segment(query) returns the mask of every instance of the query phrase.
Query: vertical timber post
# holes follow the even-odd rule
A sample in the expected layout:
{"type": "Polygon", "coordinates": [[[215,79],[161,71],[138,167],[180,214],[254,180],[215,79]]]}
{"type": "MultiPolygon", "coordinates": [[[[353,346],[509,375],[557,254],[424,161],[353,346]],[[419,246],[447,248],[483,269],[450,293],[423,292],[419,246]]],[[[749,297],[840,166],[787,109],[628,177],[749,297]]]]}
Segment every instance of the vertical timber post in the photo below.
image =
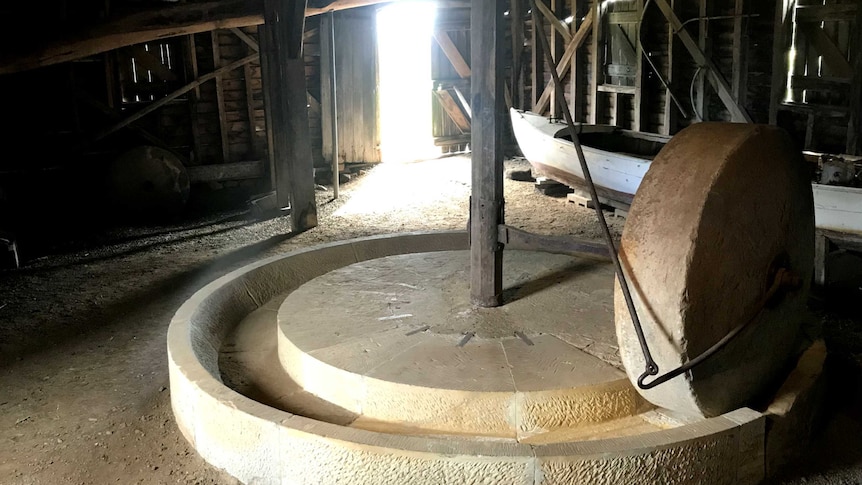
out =
{"type": "Polygon", "coordinates": [[[503,202],[502,135],[505,117],[502,62],[504,30],[503,12],[508,4],[491,0],[473,0],[471,12],[471,47],[472,87],[471,103],[473,116],[471,133],[472,157],[472,172],[471,223],[471,300],[473,304],[482,307],[492,307],[501,305],[502,283],[502,248],[498,241],[498,225],[503,223],[503,202]]]}
{"type": "Polygon", "coordinates": [[[276,184],[276,196],[278,205],[283,208],[289,205],[292,229],[296,233],[317,226],[317,217],[313,176],[313,162],[309,138],[305,69],[302,51],[306,0],[265,0],[262,57],[265,93],[271,110],[272,142],[270,149],[273,155],[276,184]]]}
{"type": "Polygon", "coordinates": [[[329,15],[330,39],[330,94],[331,98],[330,107],[330,117],[332,154],[331,159],[333,198],[339,198],[339,162],[338,155],[339,151],[338,144],[337,107],[336,45],[335,16],[334,11],[330,11],[329,15]]]}
{"type": "Polygon", "coordinates": [[[779,108],[787,93],[787,76],[791,64],[789,50],[792,41],[793,11],[796,2],[789,0],[776,0],[776,14],[774,23],[772,65],[771,96],[770,103],[769,124],[777,126],[777,121],[779,108]]]}
{"type": "MultiPolygon", "coordinates": [[[[862,112],[862,52],[858,49],[852,52],[853,75],[851,84],[850,107],[846,145],[846,153],[854,155],[862,153],[862,112]]],[[[851,45],[862,46],[862,6],[859,5],[855,21],[856,39],[851,45]]]]}
{"type": "Polygon", "coordinates": [[[512,91],[512,100],[513,106],[524,110],[523,96],[524,92],[522,81],[522,56],[524,44],[524,12],[523,8],[524,4],[523,0],[510,0],[510,12],[512,51],[512,77],[511,81],[512,91]]]}
{"type": "Polygon", "coordinates": [[[536,108],[544,87],[544,59],[541,55],[538,47],[539,39],[537,36],[544,33],[537,32],[535,25],[531,25],[531,37],[530,41],[531,53],[531,97],[529,105],[531,106],[533,111],[537,111],[536,108]]]}

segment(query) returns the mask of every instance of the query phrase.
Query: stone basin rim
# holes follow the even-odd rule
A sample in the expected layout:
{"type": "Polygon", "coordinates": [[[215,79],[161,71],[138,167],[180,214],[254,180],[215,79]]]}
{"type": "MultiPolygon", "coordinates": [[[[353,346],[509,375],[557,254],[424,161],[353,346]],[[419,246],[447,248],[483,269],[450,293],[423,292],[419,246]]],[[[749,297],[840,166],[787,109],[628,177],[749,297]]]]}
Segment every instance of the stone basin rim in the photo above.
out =
{"type": "MultiPolygon", "coordinates": [[[[763,427],[763,414],[746,408],[677,428],[641,435],[542,445],[528,445],[515,442],[468,441],[396,435],[345,427],[275,409],[255,401],[224,385],[219,377],[218,354],[225,334],[245,316],[279,294],[291,291],[306,281],[338,267],[387,255],[464,249],[468,248],[467,232],[462,231],[382,235],[329,243],[266,258],[228,273],[198,290],[178,309],[169,326],[167,340],[172,407],[180,430],[205,460],[238,478],[251,480],[248,458],[225,448],[233,445],[238,437],[253,434],[255,445],[248,448],[254,454],[263,445],[270,460],[282,459],[280,453],[295,440],[341,448],[346,453],[371,453],[389,456],[396,460],[424,460],[459,467],[481,462],[519,463],[537,470],[543,460],[562,460],[574,467],[594,461],[598,464],[614,457],[644,456],[661,449],[684,447],[689,443],[763,427]],[[224,442],[222,434],[229,435],[231,439],[224,442]]],[[[543,483],[538,471],[527,483],[543,483]]],[[[282,467],[280,464],[254,462],[255,466],[282,467]]],[[[740,452],[731,458],[738,461],[745,456],[740,452]]],[[[273,476],[285,476],[272,469],[273,476]]]]}

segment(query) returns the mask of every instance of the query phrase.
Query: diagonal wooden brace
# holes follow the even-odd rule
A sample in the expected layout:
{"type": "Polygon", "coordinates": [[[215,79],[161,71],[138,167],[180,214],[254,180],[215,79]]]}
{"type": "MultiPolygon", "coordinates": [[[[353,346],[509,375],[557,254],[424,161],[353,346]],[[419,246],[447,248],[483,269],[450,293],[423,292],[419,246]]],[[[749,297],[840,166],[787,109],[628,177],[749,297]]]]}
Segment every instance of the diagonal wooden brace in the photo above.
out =
{"type": "MultiPolygon", "coordinates": [[[[566,48],[556,68],[558,75],[563,79],[568,72],[573,58],[577,50],[583,43],[589,33],[592,29],[594,10],[590,10],[579,27],[575,35],[571,39],[566,48]]],[[[552,80],[548,82],[533,111],[540,114],[544,112],[549,106],[551,95],[554,89],[552,80]]],[[[536,3],[541,6],[541,1],[536,3]]]]}

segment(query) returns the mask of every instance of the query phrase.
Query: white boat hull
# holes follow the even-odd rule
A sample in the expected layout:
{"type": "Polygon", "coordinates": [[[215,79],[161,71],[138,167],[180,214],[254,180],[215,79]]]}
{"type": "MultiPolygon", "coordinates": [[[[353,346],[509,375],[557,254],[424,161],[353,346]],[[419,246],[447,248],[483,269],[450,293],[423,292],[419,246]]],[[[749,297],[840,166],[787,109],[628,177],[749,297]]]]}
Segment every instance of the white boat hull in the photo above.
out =
{"type": "MultiPolygon", "coordinates": [[[[519,111],[512,109],[511,114],[514,134],[525,157],[541,174],[569,185],[583,184],[584,176],[572,143],[554,136],[566,127],[558,123],[551,123],[543,117],[532,113],[519,111]]],[[[649,166],[649,160],[623,154],[602,150],[587,146],[582,146],[584,153],[594,184],[609,198],[629,204],[649,166]]],[[[582,125],[582,129],[592,131],[612,131],[613,127],[582,125]]]]}
{"type": "Polygon", "coordinates": [[[812,184],[814,199],[816,228],[826,230],[862,234],[862,189],[858,188],[816,184],[812,184]]]}
{"type": "MultiPolygon", "coordinates": [[[[583,185],[583,175],[574,146],[570,141],[556,137],[566,126],[560,123],[552,123],[542,116],[512,109],[510,113],[515,136],[525,157],[539,173],[571,186],[583,185]]],[[[584,156],[600,195],[625,203],[630,203],[652,161],[634,156],[583,146],[584,156]]],[[[812,187],[815,209],[815,224],[818,229],[862,234],[862,189],[849,187],[825,185],[813,183],[812,187]]],[[[611,131],[613,127],[577,125],[582,132],[611,131]]]]}

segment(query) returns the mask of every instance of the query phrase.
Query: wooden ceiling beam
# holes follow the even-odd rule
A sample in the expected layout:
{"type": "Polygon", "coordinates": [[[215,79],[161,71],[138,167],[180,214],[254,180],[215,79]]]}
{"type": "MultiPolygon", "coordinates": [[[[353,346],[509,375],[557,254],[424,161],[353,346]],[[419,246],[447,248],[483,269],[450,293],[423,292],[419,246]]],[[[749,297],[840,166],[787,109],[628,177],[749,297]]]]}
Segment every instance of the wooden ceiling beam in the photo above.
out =
{"type": "MultiPolygon", "coordinates": [[[[34,47],[30,51],[15,53],[0,58],[0,74],[6,74],[25,71],[79,59],[120,48],[161,39],[204,32],[217,29],[226,29],[263,23],[260,5],[255,5],[251,11],[241,0],[189,4],[139,13],[122,17],[90,30],[86,33],[71,36],[34,47]]],[[[258,2],[247,2],[252,5],[258,2]]]]}
{"type": "MultiPolygon", "coordinates": [[[[168,38],[205,32],[217,29],[228,29],[259,25],[264,23],[262,1],[221,0],[209,2],[188,4],[136,13],[121,17],[94,28],[45,43],[38,46],[24,46],[27,51],[11,52],[0,56],[0,75],[25,71],[79,59],[133,45],[168,38]]],[[[306,17],[342,10],[390,2],[394,0],[336,0],[323,7],[310,7],[305,10],[306,17]]],[[[444,6],[470,6],[465,2],[453,2],[441,1],[444,6]]]]}

